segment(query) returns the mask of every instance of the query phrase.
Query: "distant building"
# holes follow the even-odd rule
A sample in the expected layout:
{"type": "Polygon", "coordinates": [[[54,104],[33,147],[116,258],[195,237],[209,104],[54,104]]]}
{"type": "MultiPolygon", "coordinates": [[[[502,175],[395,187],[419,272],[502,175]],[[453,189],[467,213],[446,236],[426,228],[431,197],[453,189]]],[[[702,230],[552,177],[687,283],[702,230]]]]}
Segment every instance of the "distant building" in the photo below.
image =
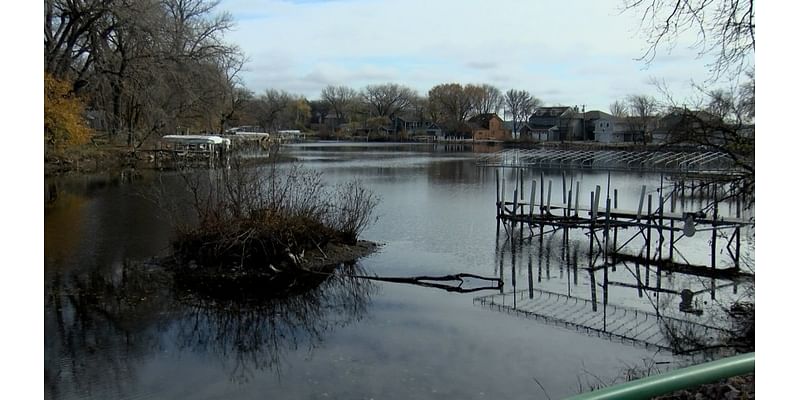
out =
{"type": "Polygon", "coordinates": [[[595,121],[602,119],[607,119],[613,116],[602,111],[597,110],[593,110],[582,113],[581,130],[582,131],[581,140],[593,141],[596,140],[595,125],[595,121]]]}
{"type": "Polygon", "coordinates": [[[482,141],[491,140],[502,141],[511,139],[509,131],[504,128],[502,119],[496,113],[487,113],[485,114],[479,114],[471,118],[467,122],[471,128],[472,138],[475,141],[482,141]]]}
{"type": "Polygon", "coordinates": [[[397,134],[404,132],[411,138],[430,140],[443,138],[443,130],[436,124],[434,122],[422,120],[410,117],[396,116],[391,119],[391,130],[397,134]]]}
{"type": "Polygon", "coordinates": [[[715,136],[722,136],[717,132],[713,132],[717,129],[726,125],[721,118],[707,112],[699,110],[674,109],[654,121],[652,132],[652,143],[665,143],[671,141],[676,141],[683,135],[689,134],[694,135],[708,135],[711,142],[723,143],[722,138],[715,138],[715,136]]]}
{"type": "Polygon", "coordinates": [[[547,141],[584,140],[584,123],[582,115],[576,108],[565,106],[557,106],[555,107],[540,107],[536,109],[529,119],[525,131],[525,136],[534,140],[547,141]]]}
{"type": "Polygon", "coordinates": [[[635,117],[617,117],[603,113],[604,114],[592,119],[592,125],[594,140],[601,143],[643,142],[645,133],[644,129],[635,117]]]}
{"type": "Polygon", "coordinates": [[[594,140],[601,143],[619,143],[625,141],[625,135],[628,130],[628,125],[624,118],[620,118],[609,115],[605,116],[600,116],[592,121],[594,140]]]}

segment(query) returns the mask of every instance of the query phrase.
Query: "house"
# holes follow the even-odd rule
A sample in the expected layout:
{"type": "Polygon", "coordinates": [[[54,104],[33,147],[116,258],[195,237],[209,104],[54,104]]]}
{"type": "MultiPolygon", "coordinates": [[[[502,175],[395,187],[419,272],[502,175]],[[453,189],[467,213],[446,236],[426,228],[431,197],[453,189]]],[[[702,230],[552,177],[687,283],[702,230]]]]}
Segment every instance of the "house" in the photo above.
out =
{"type": "Polygon", "coordinates": [[[596,110],[586,112],[582,113],[581,130],[581,139],[583,140],[592,141],[596,140],[595,127],[595,121],[602,119],[608,119],[612,117],[611,115],[602,111],[596,110]]]}
{"type": "Polygon", "coordinates": [[[467,122],[471,129],[472,139],[475,141],[502,141],[510,139],[510,132],[503,127],[503,120],[495,113],[486,113],[484,114],[479,114],[470,118],[467,122]]]}
{"type": "Polygon", "coordinates": [[[594,140],[601,143],[619,143],[625,141],[625,134],[629,131],[629,127],[624,118],[615,117],[607,114],[606,116],[601,116],[593,120],[592,123],[594,140]]]}
{"type": "Polygon", "coordinates": [[[583,139],[583,129],[584,125],[583,116],[576,108],[564,106],[558,106],[554,107],[540,107],[536,109],[529,119],[527,124],[526,135],[536,140],[560,141],[569,140],[579,140],[583,139]]]}
{"type": "Polygon", "coordinates": [[[396,116],[392,118],[391,123],[392,131],[397,134],[404,132],[410,137],[417,138],[432,139],[434,138],[439,139],[443,138],[442,129],[436,124],[434,122],[417,119],[410,117],[396,116]]]}
{"type": "Polygon", "coordinates": [[[723,140],[714,140],[713,136],[719,136],[717,130],[726,125],[719,117],[707,112],[700,110],[692,110],[676,108],[657,119],[652,130],[652,143],[665,143],[669,141],[679,141],[682,135],[710,135],[710,142],[721,141],[723,140]]]}
{"type": "Polygon", "coordinates": [[[592,119],[592,134],[597,142],[604,143],[643,142],[646,130],[652,132],[655,125],[655,121],[651,121],[646,126],[642,126],[638,118],[634,117],[617,117],[604,113],[605,114],[592,119]]]}
{"type": "Polygon", "coordinates": [[[555,136],[555,133],[550,133],[554,130],[558,130],[556,126],[547,128],[541,127],[535,127],[530,123],[526,121],[519,129],[519,138],[525,140],[543,141],[547,141],[551,134],[555,136]]]}

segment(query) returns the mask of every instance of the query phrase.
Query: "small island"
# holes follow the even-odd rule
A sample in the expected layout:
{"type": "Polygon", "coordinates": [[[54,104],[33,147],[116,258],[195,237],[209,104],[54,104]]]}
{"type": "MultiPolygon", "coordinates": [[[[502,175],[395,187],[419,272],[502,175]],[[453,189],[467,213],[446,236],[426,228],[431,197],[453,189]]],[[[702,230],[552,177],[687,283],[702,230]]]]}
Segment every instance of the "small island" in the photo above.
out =
{"type": "Polygon", "coordinates": [[[200,175],[191,169],[181,174],[190,203],[187,223],[186,204],[163,205],[173,217],[176,234],[172,242],[172,254],[164,263],[180,283],[221,292],[254,290],[279,294],[290,288],[305,286],[298,282],[323,280],[335,266],[355,260],[377,250],[377,244],[359,239],[360,233],[376,219],[373,213],[380,199],[358,180],[328,186],[322,179],[322,173],[296,164],[289,165],[273,163],[261,168],[247,167],[235,160],[231,168],[200,175]]]}

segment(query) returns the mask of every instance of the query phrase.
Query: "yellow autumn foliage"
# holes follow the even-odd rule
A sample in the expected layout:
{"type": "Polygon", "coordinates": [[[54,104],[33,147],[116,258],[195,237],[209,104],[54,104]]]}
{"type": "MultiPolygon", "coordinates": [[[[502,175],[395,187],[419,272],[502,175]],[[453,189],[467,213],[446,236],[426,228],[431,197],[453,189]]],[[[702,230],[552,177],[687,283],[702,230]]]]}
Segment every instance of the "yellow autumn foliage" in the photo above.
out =
{"type": "Polygon", "coordinates": [[[45,140],[49,145],[60,148],[87,143],[91,137],[92,131],[87,125],[83,117],[84,107],[82,101],[71,92],[71,86],[69,82],[55,78],[50,73],[45,73],[44,82],[44,128],[45,140]]]}

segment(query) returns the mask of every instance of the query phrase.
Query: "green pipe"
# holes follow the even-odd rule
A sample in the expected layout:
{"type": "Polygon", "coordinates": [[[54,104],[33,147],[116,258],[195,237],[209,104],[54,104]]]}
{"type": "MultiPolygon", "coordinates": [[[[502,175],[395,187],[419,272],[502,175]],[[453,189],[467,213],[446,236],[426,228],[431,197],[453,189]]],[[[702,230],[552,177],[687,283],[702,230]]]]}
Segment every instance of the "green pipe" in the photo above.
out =
{"type": "Polygon", "coordinates": [[[755,353],[752,352],[675,370],[669,371],[663,373],[585,393],[569,398],[569,400],[598,400],[613,399],[620,400],[647,399],[657,396],[671,393],[680,390],[718,381],[727,378],[742,375],[755,371],[755,353]]]}

